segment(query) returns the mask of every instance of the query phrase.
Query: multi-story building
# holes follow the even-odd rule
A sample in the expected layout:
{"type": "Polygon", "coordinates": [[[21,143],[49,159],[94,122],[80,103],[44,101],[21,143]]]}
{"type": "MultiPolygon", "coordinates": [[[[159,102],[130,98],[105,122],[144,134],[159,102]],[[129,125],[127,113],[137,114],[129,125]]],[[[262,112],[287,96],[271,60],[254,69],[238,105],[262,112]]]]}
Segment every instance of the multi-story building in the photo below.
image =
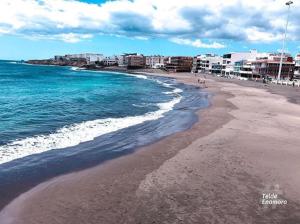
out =
{"type": "Polygon", "coordinates": [[[222,64],[212,64],[211,73],[214,74],[221,74],[222,68],[222,64]]]}
{"type": "Polygon", "coordinates": [[[122,55],[118,55],[116,56],[118,60],[118,66],[124,67],[122,66],[127,66],[125,63],[125,56],[123,53],[122,55]]]}
{"type": "MultiPolygon", "coordinates": [[[[267,58],[263,59],[259,59],[253,62],[252,61],[253,69],[253,75],[258,75],[262,77],[262,78],[266,78],[277,79],[279,70],[280,62],[280,54],[270,54],[267,58]]],[[[289,54],[285,54],[283,58],[282,68],[281,73],[281,79],[289,79],[293,78],[294,74],[295,66],[293,59],[289,54]]]]}
{"type": "Polygon", "coordinates": [[[223,76],[233,75],[234,71],[235,62],[241,61],[244,60],[254,60],[260,55],[256,50],[252,50],[249,52],[236,52],[225,54],[223,55],[222,70],[221,72],[223,76]]]}
{"type": "Polygon", "coordinates": [[[260,78],[260,75],[258,74],[253,74],[253,69],[252,60],[243,60],[235,62],[234,67],[233,75],[238,76],[236,77],[251,78],[260,78]]]}
{"type": "Polygon", "coordinates": [[[180,56],[172,56],[165,59],[165,68],[170,71],[177,72],[190,72],[192,68],[193,60],[193,58],[192,57],[180,56]]]}
{"type": "Polygon", "coordinates": [[[65,56],[56,55],[55,57],[54,55],[54,60],[58,62],[59,61],[64,61],[65,60],[65,56]]]}
{"type": "Polygon", "coordinates": [[[103,65],[106,66],[117,66],[118,64],[118,57],[116,56],[108,56],[110,57],[105,57],[102,61],[103,65]]]}
{"type": "Polygon", "coordinates": [[[198,55],[194,57],[193,58],[192,67],[191,72],[193,73],[197,73],[199,72],[200,74],[201,70],[200,66],[201,60],[202,55],[198,55]]]}
{"type": "Polygon", "coordinates": [[[138,55],[136,53],[132,54],[125,53],[116,57],[118,57],[118,66],[124,67],[127,66],[127,62],[126,57],[130,55],[138,55]]]}
{"type": "Polygon", "coordinates": [[[128,68],[144,68],[146,63],[145,57],[142,55],[135,54],[133,55],[127,55],[125,58],[125,64],[126,64],[128,68]]]}
{"type": "Polygon", "coordinates": [[[199,55],[195,57],[194,57],[193,61],[192,72],[197,73],[203,72],[206,73],[212,73],[212,70],[217,71],[215,72],[219,73],[217,69],[218,66],[216,65],[221,65],[223,60],[223,58],[214,54],[206,54],[204,55],[199,55]]]}
{"type": "Polygon", "coordinates": [[[294,79],[300,79],[300,54],[298,54],[295,58],[295,66],[294,79]]]}
{"type": "Polygon", "coordinates": [[[93,64],[97,62],[101,62],[104,58],[103,54],[86,54],[86,58],[89,64],[93,64]]]}
{"type": "Polygon", "coordinates": [[[120,55],[117,55],[116,57],[118,62],[118,66],[123,67],[127,67],[128,65],[128,56],[136,56],[139,54],[135,53],[124,53],[120,55]]]}
{"type": "Polygon", "coordinates": [[[52,62],[50,63],[53,64],[65,66],[83,66],[89,64],[89,62],[86,58],[77,56],[75,57],[71,57],[70,55],[60,56],[62,55],[57,55],[53,57],[55,58],[48,60],[52,62]]]}
{"type": "Polygon", "coordinates": [[[169,64],[171,61],[171,57],[169,56],[165,56],[164,59],[164,65],[169,64]]]}
{"type": "Polygon", "coordinates": [[[103,60],[104,58],[103,54],[86,53],[82,53],[84,54],[68,54],[64,56],[66,60],[73,60],[80,59],[84,59],[86,60],[88,64],[94,64],[95,62],[99,62],[103,60]]]}
{"type": "Polygon", "coordinates": [[[166,57],[158,55],[153,55],[155,56],[146,56],[145,58],[146,62],[144,63],[146,63],[146,67],[153,68],[159,68],[164,67],[164,58],[166,57]]]}

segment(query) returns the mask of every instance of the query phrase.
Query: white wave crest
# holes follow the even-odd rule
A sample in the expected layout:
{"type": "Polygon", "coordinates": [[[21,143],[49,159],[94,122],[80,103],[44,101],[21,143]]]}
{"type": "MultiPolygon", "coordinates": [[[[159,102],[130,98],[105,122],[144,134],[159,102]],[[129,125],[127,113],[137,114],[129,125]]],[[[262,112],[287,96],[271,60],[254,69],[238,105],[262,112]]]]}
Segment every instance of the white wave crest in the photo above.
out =
{"type": "Polygon", "coordinates": [[[136,77],[142,79],[148,79],[147,76],[143,75],[135,74],[126,74],[127,76],[131,76],[136,77]]]}
{"type": "MultiPolygon", "coordinates": [[[[137,74],[133,74],[121,72],[113,71],[106,71],[94,70],[82,69],[75,67],[71,67],[70,69],[74,71],[87,72],[103,73],[116,74],[128,76],[134,77],[142,79],[147,79],[149,78],[145,75],[137,74]]],[[[163,83],[162,81],[161,83],[163,83]]]]}
{"type": "Polygon", "coordinates": [[[183,92],[184,91],[178,88],[176,88],[172,91],[163,92],[164,94],[169,95],[174,94],[178,94],[183,92]]]}
{"type": "Polygon", "coordinates": [[[160,109],[154,112],[150,112],[139,116],[132,116],[121,118],[115,118],[99,119],[66,126],[51,134],[35,136],[19,140],[17,140],[6,145],[0,146],[0,164],[6,163],[10,161],[31,155],[40,153],[54,149],[60,149],[77,145],[83,142],[91,141],[92,140],[99,136],[132,126],[140,124],[144,122],[158,119],[164,116],[163,114],[173,109],[174,105],[180,102],[181,96],[179,95],[168,102],[158,104],[160,109]]]}
{"type": "Polygon", "coordinates": [[[132,104],[132,106],[136,107],[141,108],[149,106],[157,105],[154,103],[142,103],[140,104],[132,104]]]}
{"type": "Polygon", "coordinates": [[[73,71],[76,71],[83,70],[77,67],[71,67],[70,69],[73,71]]]}

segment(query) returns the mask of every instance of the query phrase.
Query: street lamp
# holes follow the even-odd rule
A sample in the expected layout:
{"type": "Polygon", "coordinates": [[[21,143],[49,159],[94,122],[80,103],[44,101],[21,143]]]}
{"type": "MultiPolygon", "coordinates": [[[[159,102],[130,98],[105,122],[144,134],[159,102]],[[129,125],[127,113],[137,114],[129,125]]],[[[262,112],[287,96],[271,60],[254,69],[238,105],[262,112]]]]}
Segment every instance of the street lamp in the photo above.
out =
{"type": "Polygon", "coordinates": [[[285,44],[287,33],[288,23],[289,19],[290,5],[293,4],[293,1],[288,1],[287,3],[286,1],[286,5],[288,6],[287,18],[286,23],[284,36],[282,44],[282,49],[281,53],[280,62],[278,74],[277,80],[280,80],[281,73],[283,60],[283,56],[284,52],[285,44]]]}

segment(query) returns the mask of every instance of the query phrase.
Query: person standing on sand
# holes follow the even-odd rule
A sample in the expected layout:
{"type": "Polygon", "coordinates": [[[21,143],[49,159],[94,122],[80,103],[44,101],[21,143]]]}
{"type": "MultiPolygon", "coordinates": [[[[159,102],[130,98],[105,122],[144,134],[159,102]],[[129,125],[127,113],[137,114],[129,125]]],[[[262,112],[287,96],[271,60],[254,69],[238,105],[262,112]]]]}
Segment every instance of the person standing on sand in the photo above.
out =
{"type": "Polygon", "coordinates": [[[203,77],[203,81],[202,81],[204,89],[205,88],[207,88],[206,83],[206,75],[204,73],[203,77]]]}

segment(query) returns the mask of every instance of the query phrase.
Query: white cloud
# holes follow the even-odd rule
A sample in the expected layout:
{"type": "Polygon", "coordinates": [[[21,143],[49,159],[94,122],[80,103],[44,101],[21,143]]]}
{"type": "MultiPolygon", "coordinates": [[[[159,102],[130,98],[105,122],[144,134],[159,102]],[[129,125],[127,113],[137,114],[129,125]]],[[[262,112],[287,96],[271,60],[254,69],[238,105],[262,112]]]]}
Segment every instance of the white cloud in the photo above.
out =
{"type": "Polygon", "coordinates": [[[282,39],[283,38],[282,34],[275,34],[265,31],[261,31],[254,27],[250,27],[252,28],[247,28],[246,27],[245,32],[247,36],[249,41],[259,42],[258,41],[268,42],[282,39]]]}
{"type": "Polygon", "coordinates": [[[60,39],[66,42],[72,43],[76,43],[82,41],[80,40],[89,39],[93,37],[93,35],[89,34],[77,34],[71,33],[67,33],[65,34],[58,34],[54,36],[54,39],[60,39]]]}
{"type": "Polygon", "coordinates": [[[61,33],[63,34],[45,35],[41,35],[37,34],[31,37],[29,36],[24,36],[30,39],[37,40],[47,39],[52,40],[61,40],[68,43],[75,43],[88,39],[90,39],[94,36],[90,34],[85,34],[67,33],[61,33]]]}
{"type": "Polygon", "coordinates": [[[188,39],[178,38],[174,37],[176,38],[171,38],[170,41],[171,41],[178,44],[183,45],[192,46],[198,48],[214,48],[216,49],[221,48],[225,48],[226,46],[220,43],[216,42],[214,42],[210,44],[204,43],[199,39],[193,40],[195,41],[188,39]]]}
{"type": "MultiPolygon", "coordinates": [[[[154,0],[120,0],[108,1],[102,4],[90,4],[74,0],[0,0],[0,35],[11,34],[27,36],[31,38],[45,38],[62,40],[68,42],[77,42],[99,34],[105,34],[130,37],[140,39],[146,39],[160,37],[175,40],[184,44],[196,47],[223,47],[217,42],[210,44],[201,43],[200,39],[225,39],[251,41],[263,41],[267,42],[280,40],[285,22],[287,8],[284,0],[253,0],[249,1],[243,0],[174,0],[170,1],[154,0]]],[[[289,30],[289,38],[300,41],[300,1],[294,1],[291,11],[289,30]]]]}
{"type": "Polygon", "coordinates": [[[148,40],[150,38],[142,36],[141,36],[138,36],[134,37],[135,39],[142,40],[148,40]]]}

